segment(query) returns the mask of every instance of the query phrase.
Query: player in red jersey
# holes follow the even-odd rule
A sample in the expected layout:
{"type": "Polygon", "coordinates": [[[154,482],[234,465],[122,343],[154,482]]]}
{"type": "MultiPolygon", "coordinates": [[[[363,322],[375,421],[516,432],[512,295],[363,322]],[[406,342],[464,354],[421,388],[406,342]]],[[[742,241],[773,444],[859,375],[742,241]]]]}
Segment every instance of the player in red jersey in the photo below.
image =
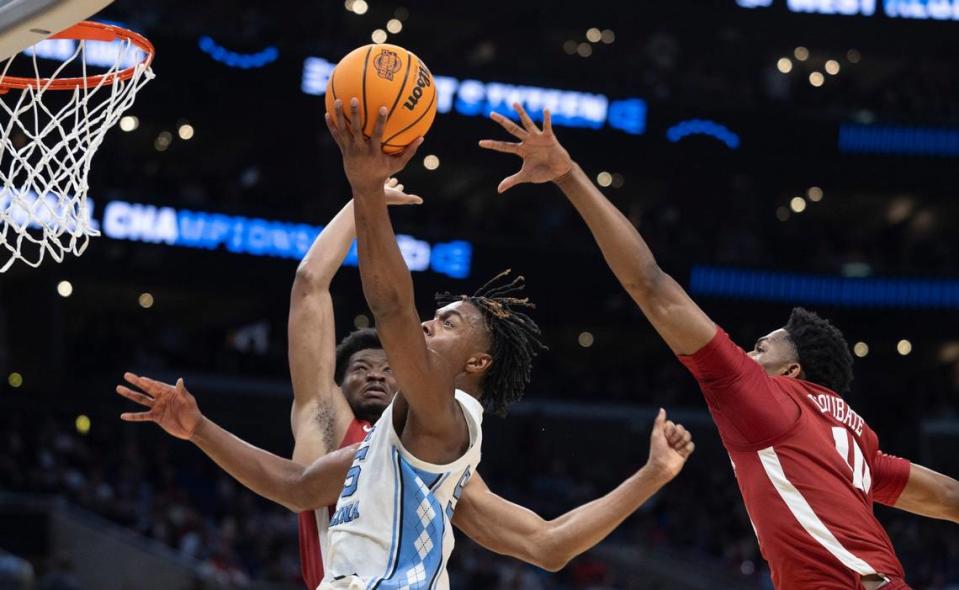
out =
{"type": "MultiPolygon", "coordinates": [[[[396,393],[396,384],[391,374],[385,353],[374,331],[369,329],[351,333],[337,346],[335,340],[335,322],[330,286],[333,277],[348,254],[355,235],[353,204],[351,200],[327,225],[317,237],[298,266],[291,293],[288,327],[288,355],[294,398],[291,414],[291,426],[294,438],[293,461],[305,467],[328,453],[361,441],[396,393]]],[[[334,506],[299,512],[299,540],[301,573],[308,588],[316,588],[324,577],[323,555],[327,555],[327,531],[334,506]]],[[[419,204],[423,200],[413,195],[407,195],[395,179],[390,179],[386,186],[387,202],[393,205],[419,204]]]]}
{"type": "Polygon", "coordinates": [[[840,331],[811,312],[795,308],[786,326],[759,339],[751,353],[743,352],[691,299],[676,281],[659,268],[650,250],[632,224],[599,191],[559,143],[552,130],[548,111],[541,131],[519,105],[515,105],[522,127],[495,113],[492,118],[520,141],[516,143],[482,140],[480,146],[523,158],[522,169],[499,184],[500,193],[518,184],[555,182],[585,220],[614,274],[672,350],[697,378],[735,469],[736,478],[775,584],[779,590],[878,589],[893,590],[907,588],[904,575],[889,538],[873,514],[874,501],[926,516],[959,522],[959,481],[881,452],[876,434],[842,398],[852,379],[852,358],[840,331]]]}
{"type": "MultiPolygon", "coordinates": [[[[307,588],[316,589],[323,576],[327,524],[342,488],[344,477],[352,463],[355,444],[365,438],[367,425],[376,421],[396,393],[396,383],[374,330],[355,331],[335,348],[333,307],[328,285],[347,254],[355,233],[350,203],[322,231],[300,265],[292,292],[289,322],[289,355],[294,394],[291,422],[296,444],[291,462],[242,441],[204,417],[181,381],[175,387],[127,373],[126,380],[146,392],[147,396],[119,385],[118,393],[151,409],[147,412],[122,414],[127,421],[154,421],[175,437],[192,441],[226,471],[251,490],[299,513],[301,568],[307,588]]],[[[493,493],[477,472],[463,490],[452,523],[478,544],[488,549],[556,572],[571,559],[597,544],[650,497],[678,474],[695,447],[687,430],[669,421],[661,410],[651,434],[649,462],[609,494],[549,521],[493,493]]],[[[408,196],[392,180],[386,192],[391,204],[419,203],[418,197],[408,196]]]]}

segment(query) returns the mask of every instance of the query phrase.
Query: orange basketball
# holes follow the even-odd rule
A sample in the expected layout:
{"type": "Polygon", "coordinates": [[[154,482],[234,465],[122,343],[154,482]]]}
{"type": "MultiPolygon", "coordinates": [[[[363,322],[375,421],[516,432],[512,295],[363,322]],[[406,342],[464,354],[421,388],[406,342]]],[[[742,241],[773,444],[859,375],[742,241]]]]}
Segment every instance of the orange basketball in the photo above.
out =
{"type": "Polygon", "coordinates": [[[342,100],[344,114],[349,125],[350,99],[355,96],[359,101],[359,114],[363,122],[363,131],[366,136],[372,135],[378,110],[382,105],[390,110],[383,135],[383,152],[392,154],[400,152],[417,138],[425,135],[433,123],[437,107],[436,87],[432,75],[424,63],[413,53],[396,45],[386,44],[371,44],[356,49],[345,56],[334,69],[327,85],[325,105],[335,124],[334,100],[342,100]]]}

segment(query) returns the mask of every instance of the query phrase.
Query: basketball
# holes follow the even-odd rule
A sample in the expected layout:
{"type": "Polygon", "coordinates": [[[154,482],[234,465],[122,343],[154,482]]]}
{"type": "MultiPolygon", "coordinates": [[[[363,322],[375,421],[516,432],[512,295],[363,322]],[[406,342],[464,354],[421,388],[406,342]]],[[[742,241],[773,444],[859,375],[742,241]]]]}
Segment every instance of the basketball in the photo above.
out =
{"type": "Polygon", "coordinates": [[[359,101],[359,112],[363,122],[363,131],[366,136],[372,135],[376,120],[376,113],[381,106],[387,106],[389,112],[383,135],[383,152],[391,154],[399,153],[417,138],[425,135],[433,123],[437,107],[436,87],[432,75],[426,65],[413,53],[399,46],[388,44],[372,44],[355,49],[344,57],[334,69],[327,84],[325,105],[335,124],[334,101],[339,98],[342,102],[344,115],[349,125],[350,99],[356,97],[359,101]]]}

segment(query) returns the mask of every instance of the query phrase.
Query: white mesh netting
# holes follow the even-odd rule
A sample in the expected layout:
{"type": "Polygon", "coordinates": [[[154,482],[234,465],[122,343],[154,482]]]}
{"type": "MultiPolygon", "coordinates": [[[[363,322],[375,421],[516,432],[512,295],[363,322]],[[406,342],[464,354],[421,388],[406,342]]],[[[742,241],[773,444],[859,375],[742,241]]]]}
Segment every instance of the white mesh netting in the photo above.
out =
{"type": "Polygon", "coordinates": [[[0,139],[0,272],[6,272],[18,259],[36,268],[48,254],[59,263],[68,252],[78,256],[84,252],[91,236],[100,235],[86,201],[91,160],[107,132],[133,103],[137,93],[154,75],[149,66],[143,64],[145,53],[128,39],[111,42],[60,39],[44,41],[46,51],[39,45],[5,61],[0,76],[0,85],[6,80],[15,59],[31,61],[32,73],[25,75],[37,82],[24,89],[11,89],[0,96],[0,121],[2,128],[0,139]],[[53,89],[51,84],[71,69],[77,70],[81,79],[76,86],[65,90],[53,89]],[[52,73],[43,74],[37,60],[42,56],[63,59],[52,73]],[[129,66],[135,68],[132,76],[124,80],[115,75],[129,66]],[[99,66],[95,72],[88,72],[88,66],[99,66]],[[105,73],[103,78],[87,78],[105,73]]]}

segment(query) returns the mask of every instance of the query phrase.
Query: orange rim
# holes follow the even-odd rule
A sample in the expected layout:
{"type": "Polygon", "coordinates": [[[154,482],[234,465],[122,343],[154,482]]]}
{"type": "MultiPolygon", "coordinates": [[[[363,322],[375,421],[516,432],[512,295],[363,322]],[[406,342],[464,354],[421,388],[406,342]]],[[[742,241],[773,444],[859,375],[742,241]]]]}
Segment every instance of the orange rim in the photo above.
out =
{"type": "Polygon", "coordinates": [[[130,79],[140,66],[149,67],[154,57],[155,49],[150,41],[138,33],[113,25],[88,21],[83,21],[49,37],[51,39],[72,39],[80,41],[88,40],[110,42],[117,40],[128,40],[147,55],[142,62],[121,71],[80,77],[65,78],[52,80],[48,78],[5,77],[0,80],[0,94],[12,89],[43,88],[54,90],[72,90],[78,87],[95,87],[101,84],[113,84],[130,79]]]}

